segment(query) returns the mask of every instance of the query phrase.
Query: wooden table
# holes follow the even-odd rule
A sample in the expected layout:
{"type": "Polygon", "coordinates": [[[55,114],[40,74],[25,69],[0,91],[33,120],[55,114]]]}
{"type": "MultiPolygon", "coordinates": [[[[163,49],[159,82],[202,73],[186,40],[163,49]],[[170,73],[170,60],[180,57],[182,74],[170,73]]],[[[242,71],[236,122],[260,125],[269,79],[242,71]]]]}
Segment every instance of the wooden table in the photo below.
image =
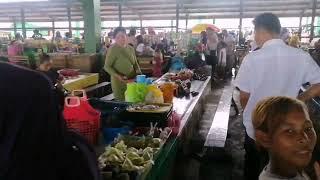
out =
{"type": "Polygon", "coordinates": [[[85,74],[80,74],[79,77],[78,77],[74,79],[70,79],[66,80],[64,84],[63,85],[64,88],[71,92],[71,91],[75,90],[84,89],[90,86],[92,86],[98,84],[99,76],[99,74],[97,73],[83,73],[85,74]]]}

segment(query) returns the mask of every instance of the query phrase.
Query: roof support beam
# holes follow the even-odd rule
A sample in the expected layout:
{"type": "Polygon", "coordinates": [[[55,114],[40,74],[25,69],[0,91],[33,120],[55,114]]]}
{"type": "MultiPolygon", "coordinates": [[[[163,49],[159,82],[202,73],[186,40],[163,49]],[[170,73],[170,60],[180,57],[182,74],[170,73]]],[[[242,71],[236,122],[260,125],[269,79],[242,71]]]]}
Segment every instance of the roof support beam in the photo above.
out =
{"type": "Polygon", "coordinates": [[[309,40],[311,43],[314,37],[314,27],[316,12],[317,0],[311,0],[313,1],[312,8],[312,12],[311,27],[310,40],[309,40]]]}

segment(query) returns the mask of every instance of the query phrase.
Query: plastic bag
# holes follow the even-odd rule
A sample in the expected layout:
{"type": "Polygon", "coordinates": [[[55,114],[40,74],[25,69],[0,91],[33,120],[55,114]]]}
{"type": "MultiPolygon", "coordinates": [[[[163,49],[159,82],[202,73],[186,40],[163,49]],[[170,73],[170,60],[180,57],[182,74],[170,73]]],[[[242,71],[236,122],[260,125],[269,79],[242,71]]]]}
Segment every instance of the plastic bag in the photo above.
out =
{"type": "Polygon", "coordinates": [[[145,98],[145,102],[148,103],[154,104],[155,103],[159,104],[164,103],[163,93],[162,92],[157,86],[153,85],[149,85],[148,88],[148,92],[145,98]]]}
{"type": "Polygon", "coordinates": [[[72,94],[73,96],[65,98],[65,105],[63,113],[63,115],[69,129],[72,129],[79,133],[88,139],[88,141],[92,143],[92,144],[96,144],[98,136],[98,134],[100,126],[100,112],[96,110],[89,104],[85,91],[81,90],[76,90],[83,93],[83,95],[81,98],[74,95],[76,91],[73,91],[72,94]]]}
{"type": "Polygon", "coordinates": [[[143,83],[128,83],[127,85],[127,89],[125,93],[125,101],[128,102],[135,103],[144,102],[146,96],[148,91],[147,89],[147,85],[143,83]]]}

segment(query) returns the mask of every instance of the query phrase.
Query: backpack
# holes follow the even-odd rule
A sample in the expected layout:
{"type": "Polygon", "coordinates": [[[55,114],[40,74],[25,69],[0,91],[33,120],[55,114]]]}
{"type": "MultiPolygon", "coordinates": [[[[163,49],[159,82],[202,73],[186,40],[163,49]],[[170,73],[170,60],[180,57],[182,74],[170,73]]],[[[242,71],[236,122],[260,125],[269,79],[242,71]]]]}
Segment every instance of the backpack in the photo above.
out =
{"type": "Polygon", "coordinates": [[[73,131],[67,131],[65,142],[65,146],[64,150],[61,164],[63,169],[62,178],[64,180],[102,180],[97,160],[97,156],[93,147],[85,138],[73,131]]]}

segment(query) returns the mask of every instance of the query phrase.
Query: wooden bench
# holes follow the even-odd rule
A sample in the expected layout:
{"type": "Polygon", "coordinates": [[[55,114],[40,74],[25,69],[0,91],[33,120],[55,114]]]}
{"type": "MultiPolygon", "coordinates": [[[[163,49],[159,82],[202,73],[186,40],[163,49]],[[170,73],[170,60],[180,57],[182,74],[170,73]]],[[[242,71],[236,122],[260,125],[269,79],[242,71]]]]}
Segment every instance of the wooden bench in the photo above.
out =
{"type": "Polygon", "coordinates": [[[204,145],[205,147],[224,148],[227,137],[228,132],[228,128],[231,105],[234,103],[233,99],[233,95],[234,87],[230,84],[225,86],[221,97],[215,114],[214,113],[212,124],[208,134],[204,145]]]}

